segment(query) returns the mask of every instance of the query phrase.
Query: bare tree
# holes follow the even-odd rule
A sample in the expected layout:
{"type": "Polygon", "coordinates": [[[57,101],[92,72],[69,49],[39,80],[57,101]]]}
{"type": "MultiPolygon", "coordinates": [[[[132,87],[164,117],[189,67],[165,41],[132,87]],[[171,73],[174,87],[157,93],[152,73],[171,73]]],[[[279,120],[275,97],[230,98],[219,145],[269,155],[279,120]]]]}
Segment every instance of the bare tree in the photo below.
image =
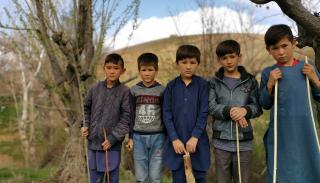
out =
{"type": "MultiPolygon", "coordinates": [[[[273,0],[275,2],[276,2],[281,9],[283,13],[289,17],[296,22],[298,29],[298,35],[297,39],[298,43],[297,47],[302,48],[307,46],[312,47],[315,53],[315,63],[318,69],[320,68],[320,12],[315,12],[314,7],[319,7],[320,1],[313,1],[307,0],[303,1],[299,0],[273,0]]],[[[250,0],[252,2],[260,5],[270,3],[272,0],[250,0]]],[[[320,108],[318,104],[318,117],[320,114],[320,108]]],[[[320,118],[318,118],[318,122],[320,125],[320,118]]]]}
{"type": "MultiPolygon", "coordinates": [[[[302,0],[274,0],[272,1],[276,2],[281,9],[285,14],[296,22],[298,27],[298,47],[302,48],[306,46],[312,47],[315,52],[315,62],[318,68],[320,68],[320,17],[319,12],[314,12],[308,10],[303,4],[302,0]]],[[[252,2],[258,4],[266,4],[273,0],[250,0],[252,2]]],[[[319,4],[319,2],[316,2],[315,5],[319,4]]]]}
{"type": "Polygon", "coordinates": [[[133,28],[137,19],[140,0],[132,0],[128,5],[120,6],[121,1],[113,0],[104,0],[100,1],[92,0],[77,0],[69,1],[35,0],[23,1],[11,0],[16,9],[11,12],[7,9],[4,9],[10,22],[6,23],[0,22],[0,26],[3,30],[3,35],[10,36],[8,29],[19,31],[26,31],[36,39],[44,49],[49,61],[51,70],[51,75],[55,88],[64,107],[72,109],[67,111],[61,111],[61,115],[65,116],[65,123],[68,129],[69,133],[61,165],[55,176],[50,182],[86,182],[85,169],[85,163],[83,153],[83,147],[79,135],[79,124],[83,118],[82,98],[84,90],[91,84],[94,79],[94,72],[95,66],[101,55],[107,33],[113,30],[112,35],[116,36],[120,29],[133,18],[133,28]],[[19,17],[17,20],[12,17],[19,17]]]}

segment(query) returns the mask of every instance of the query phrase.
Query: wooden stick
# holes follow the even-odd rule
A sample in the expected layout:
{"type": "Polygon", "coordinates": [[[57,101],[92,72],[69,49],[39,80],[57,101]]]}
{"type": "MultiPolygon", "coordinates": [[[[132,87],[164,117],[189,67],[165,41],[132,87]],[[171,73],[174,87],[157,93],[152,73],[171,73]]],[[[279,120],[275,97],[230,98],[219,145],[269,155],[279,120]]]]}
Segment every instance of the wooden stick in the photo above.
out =
{"type": "Polygon", "coordinates": [[[236,138],[237,152],[238,168],[239,179],[239,183],[242,183],[241,169],[240,154],[239,139],[239,133],[238,124],[236,124],[236,138]]]}
{"type": "Polygon", "coordinates": [[[277,173],[277,130],[278,132],[277,128],[278,124],[277,126],[278,120],[277,122],[278,104],[278,80],[277,80],[275,85],[274,104],[274,157],[273,174],[273,183],[276,183],[277,173]]]}
{"type": "MultiPolygon", "coordinates": [[[[107,179],[107,183],[110,183],[109,166],[108,159],[108,151],[106,150],[105,154],[106,158],[105,156],[106,160],[106,171],[107,179]]],[[[103,128],[104,138],[106,142],[107,138],[107,137],[105,128],[103,128]]]]}
{"type": "MultiPolygon", "coordinates": [[[[314,132],[316,137],[318,149],[320,154],[320,148],[318,136],[316,126],[314,117],[312,104],[311,101],[310,84],[309,79],[306,75],[307,90],[308,102],[310,111],[313,124],[314,132]]],[[[305,63],[308,64],[308,58],[309,57],[305,56],[305,63]]]]}
{"type": "Polygon", "coordinates": [[[193,174],[192,171],[192,167],[191,160],[189,152],[185,151],[185,155],[183,155],[184,165],[186,180],[187,183],[195,183],[195,179],[193,174]]]}

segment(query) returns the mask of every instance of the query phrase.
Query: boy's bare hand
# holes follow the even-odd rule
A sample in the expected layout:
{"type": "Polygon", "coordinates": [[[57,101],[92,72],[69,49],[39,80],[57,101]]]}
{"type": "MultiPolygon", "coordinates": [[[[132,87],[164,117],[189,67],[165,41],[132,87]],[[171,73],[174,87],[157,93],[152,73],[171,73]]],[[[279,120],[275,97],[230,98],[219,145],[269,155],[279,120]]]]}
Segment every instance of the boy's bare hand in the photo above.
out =
{"type": "Polygon", "coordinates": [[[246,119],[245,118],[241,118],[242,119],[235,121],[241,126],[239,127],[244,128],[248,127],[248,123],[246,119]]]}
{"type": "Polygon", "coordinates": [[[274,86],[275,86],[276,81],[280,79],[281,77],[282,79],[282,74],[280,69],[278,68],[275,69],[270,72],[268,81],[267,86],[269,92],[271,95],[274,86]]]}
{"type": "Polygon", "coordinates": [[[130,151],[134,150],[133,149],[133,139],[130,138],[127,143],[126,148],[130,151]]]}
{"type": "Polygon", "coordinates": [[[232,107],[230,111],[230,115],[232,119],[237,121],[240,120],[240,119],[245,117],[247,113],[247,110],[245,108],[239,107],[232,107]]]}
{"type": "Polygon", "coordinates": [[[198,142],[198,138],[194,137],[192,137],[187,141],[186,146],[186,148],[187,152],[192,153],[196,152],[196,147],[198,142]]]}
{"type": "Polygon", "coordinates": [[[183,154],[186,150],[184,145],[179,139],[175,139],[177,140],[172,141],[172,144],[174,149],[177,155],[178,154],[183,154]]]}
{"type": "Polygon", "coordinates": [[[103,150],[107,151],[111,146],[111,143],[107,140],[106,140],[102,143],[103,149],[103,150]]]}
{"type": "Polygon", "coordinates": [[[90,134],[89,133],[88,127],[82,127],[80,131],[81,131],[81,135],[82,137],[86,137],[90,134]]]}
{"type": "Polygon", "coordinates": [[[315,71],[313,66],[310,64],[304,64],[304,66],[302,70],[302,73],[306,75],[313,84],[315,87],[319,87],[320,86],[320,82],[318,77],[315,71]]]}

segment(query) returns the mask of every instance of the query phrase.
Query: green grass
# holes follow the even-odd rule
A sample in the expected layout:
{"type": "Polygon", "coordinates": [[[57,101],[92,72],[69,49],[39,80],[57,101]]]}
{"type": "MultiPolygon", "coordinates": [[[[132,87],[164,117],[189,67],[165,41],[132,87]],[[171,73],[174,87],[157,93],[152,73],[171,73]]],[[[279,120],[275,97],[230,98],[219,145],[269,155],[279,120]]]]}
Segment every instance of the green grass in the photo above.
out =
{"type": "Polygon", "coordinates": [[[21,144],[19,140],[17,139],[13,141],[0,141],[0,154],[5,154],[10,156],[14,159],[19,161],[23,161],[23,157],[21,149],[21,144]]]}
{"type": "Polygon", "coordinates": [[[47,168],[41,169],[21,168],[13,169],[3,168],[5,169],[0,169],[0,182],[3,181],[11,181],[25,183],[32,181],[35,181],[44,180],[48,178],[54,170],[56,168],[48,167],[47,168]]]}
{"type": "Polygon", "coordinates": [[[12,105],[0,105],[0,129],[6,128],[10,126],[10,124],[11,124],[16,121],[16,110],[14,106],[12,105]]]}

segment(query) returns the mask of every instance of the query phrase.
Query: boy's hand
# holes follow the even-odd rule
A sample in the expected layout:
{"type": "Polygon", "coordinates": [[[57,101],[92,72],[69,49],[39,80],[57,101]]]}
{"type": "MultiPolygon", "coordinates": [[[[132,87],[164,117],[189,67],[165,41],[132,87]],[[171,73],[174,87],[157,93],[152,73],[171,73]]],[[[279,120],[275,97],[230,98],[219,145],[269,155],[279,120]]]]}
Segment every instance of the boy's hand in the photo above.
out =
{"type": "Polygon", "coordinates": [[[275,68],[277,69],[272,70],[269,75],[269,79],[267,85],[267,89],[268,87],[269,94],[272,94],[273,88],[274,87],[277,80],[281,78],[282,78],[282,74],[280,69],[279,68],[275,68]]]}
{"type": "Polygon", "coordinates": [[[320,82],[318,77],[315,71],[313,66],[310,64],[304,64],[304,66],[302,70],[302,73],[306,75],[315,87],[318,87],[316,88],[320,87],[320,82]]]}
{"type": "Polygon", "coordinates": [[[245,108],[237,107],[232,107],[230,111],[230,115],[232,119],[237,121],[240,120],[240,119],[245,117],[247,113],[247,110],[245,108]]]}
{"type": "Polygon", "coordinates": [[[235,121],[241,126],[239,127],[244,128],[248,127],[248,123],[246,119],[245,118],[241,118],[242,119],[235,121]]]}
{"type": "Polygon", "coordinates": [[[107,151],[111,146],[111,144],[107,139],[102,143],[103,149],[103,150],[107,151]]]}
{"type": "Polygon", "coordinates": [[[126,148],[130,151],[132,151],[133,147],[133,139],[130,138],[127,143],[126,148]]]}
{"type": "Polygon", "coordinates": [[[172,144],[176,154],[183,154],[186,150],[184,145],[179,139],[175,139],[177,140],[172,141],[172,144]]]}
{"type": "Polygon", "coordinates": [[[194,137],[192,137],[187,141],[186,146],[186,151],[190,153],[194,153],[196,151],[196,147],[198,142],[198,138],[194,137]]]}
{"type": "Polygon", "coordinates": [[[89,133],[88,127],[82,127],[80,131],[81,131],[81,135],[82,137],[86,137],[90,134],[89,133]]]}

